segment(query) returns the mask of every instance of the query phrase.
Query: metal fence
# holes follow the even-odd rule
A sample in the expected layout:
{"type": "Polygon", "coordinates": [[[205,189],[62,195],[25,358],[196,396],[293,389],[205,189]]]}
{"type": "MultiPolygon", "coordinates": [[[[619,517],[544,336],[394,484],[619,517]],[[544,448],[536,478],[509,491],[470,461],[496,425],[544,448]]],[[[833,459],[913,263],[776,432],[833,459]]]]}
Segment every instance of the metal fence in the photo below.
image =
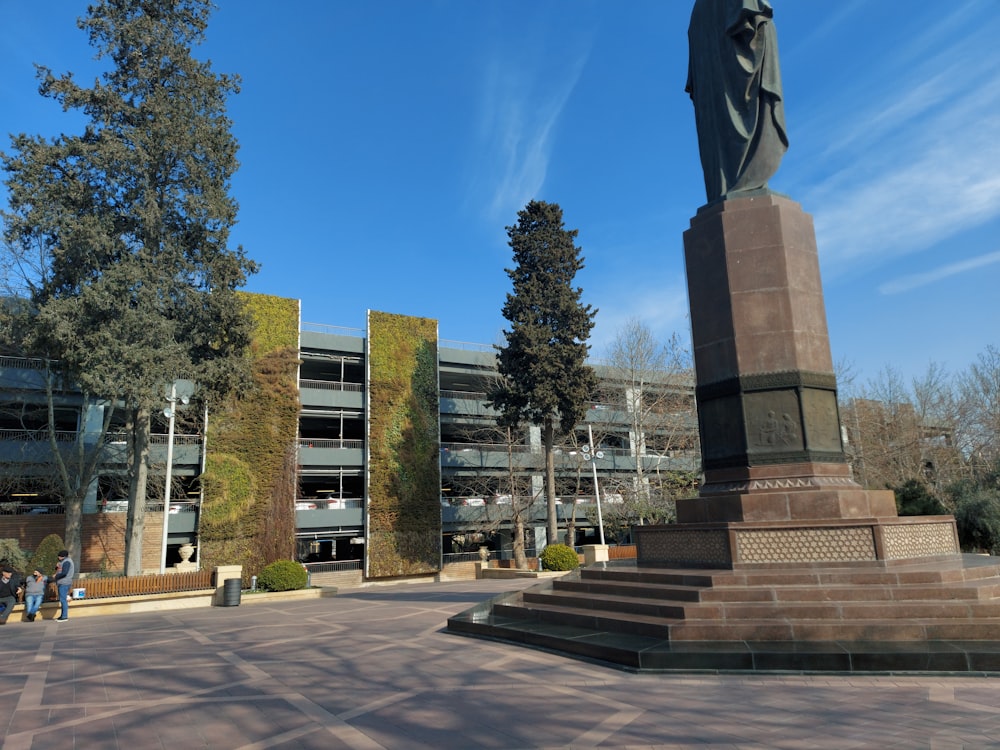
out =
{"type": "Polygon", "coordinates": [[[305,563],[304,565],[310,573],[319,573],[340,572],[357,570],[361,570],[363,561],[359,560],[349,560],[314,563],[305,563]]]}
{"type": "Polygon", "coordinates": [[[298,441],[300,448],[344,449],[350,449],[359,450],[364,448],[364,440],[352,439],[317,439],[303,438],[298,441]]]}
{"type": "MultiPolygon", "coordinates": [[[[481,554],[477,551],[475,552],[452,553],[442,554],[442,560],[443,564],[467,562],[478,562],[482,560],[481,554]]],[[[489,551],[488,560],[496,560],[500,559],[499,552],[495,550],[489,551]]]]}
{"type": "Polygon", "coordinates": [[[361,392],[363,389],[363,384],[343,381],[329,381],[305,379],[299,381],[301,388],[307,388],[325,390],[353,392],[361,392]]]}
{"type": "Polygon", "coordinates": [[[66,508],[61,504],[34,504],[14,501],[12,502],[0,502],[0,515],[37,515],[64,514],[66,508]]]}

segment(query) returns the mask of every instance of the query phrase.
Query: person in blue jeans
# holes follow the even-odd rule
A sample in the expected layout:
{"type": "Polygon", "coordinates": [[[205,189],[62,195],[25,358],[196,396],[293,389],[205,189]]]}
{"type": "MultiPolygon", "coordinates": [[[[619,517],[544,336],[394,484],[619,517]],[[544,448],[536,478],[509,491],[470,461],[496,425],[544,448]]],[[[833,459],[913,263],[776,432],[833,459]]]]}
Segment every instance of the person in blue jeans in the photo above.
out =
{"type": "Polygon", "coordinates": [[[7,566],[3,566],[0,570],[0,605],[4,606],[0,614],[0,626],[6,623],[16,604],[19,596],[23,592],[20,576],[7,566]]]}
{"type": "Polygon", "coordinates": [[[74,565],[67,550],[61,550],[57,556],[58,560],[55,574],[53,579],[57,586],[60,605],[61,610],[60,615],[56,620],[60,622],[68,620],[68,599],[75,572],[74,565]]]}
{"type": "Polygon", "coordinates": [[[40,570],[35,569],[25,582],[25,611],[27,620],[31,622],[35,620],[44,599],[46,586],[49,580],[40,570]]]}

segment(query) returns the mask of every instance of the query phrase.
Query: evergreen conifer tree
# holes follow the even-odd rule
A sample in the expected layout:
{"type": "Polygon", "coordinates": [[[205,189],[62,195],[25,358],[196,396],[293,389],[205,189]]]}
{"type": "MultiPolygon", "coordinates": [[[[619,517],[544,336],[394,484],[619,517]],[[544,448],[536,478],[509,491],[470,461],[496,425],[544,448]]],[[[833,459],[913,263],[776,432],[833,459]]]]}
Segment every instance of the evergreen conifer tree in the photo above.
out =
{"type": "MultiPolygon", "coordinates": [[[[247,378],[243,352],[249,341],[251,322],[235,292],[257,268],[240,249],[228,248],[228,231],[236,221],[237,203],[229,196],[230,180],[237,167],[237,147],[226,113],[226,99],[238,91],[238,77],[213,74],[209,63],[194,59],[192,50],[203,38],[211,8],[209,0],[96,0],[78,23],[109,68],[90,88],[79,85],[71,74],[59,76],[39,66],[40,94],[89,118],[83,133],[46,139],[22,134],[14,137],[12,153],[2,155],[10,208],[4,215],[4,236],[10,251],[34,260],[24,281],[30,316],[21,344],[26,353],[59,361],[64,377],[85,392],[105,400],[108,408],[124,405],[128,436],[129,510],[126,534],[126,574],[140,573],[151,416],[163,408],[169,384],[179,377],[196,381],[203,395],[221,392],[247,378]]],[[[66,496],[66,538],[71,553],[79,560],[79,536],[84,485],[66,496]]]]}
{"type": "Polygon", "coordinates": [[[513,283],[513,291],[507,295],[502,312],[511,325],[503,334],[507,344],[498,347],[498,386],[490,396],[491,403],[500,413],[498,424],[515,428],[524,422],[540,427],[545,463],[545,493],[547,508],[547,543],[558,543],[553,447],[558,434],[568,434],[585,417],[588,401],[593,398],[598,383],[593,371],[585,362],[589,349],[587,343],[597,310],[581,302],[582,289],[573,285],[576,273],[583,268],[583,260],[574,242],[578,232],[564,228],[562,210],[558,205],[532,200],[518,215],[518,223],[506,228],[516,267],[505,270],[513,283]]]}

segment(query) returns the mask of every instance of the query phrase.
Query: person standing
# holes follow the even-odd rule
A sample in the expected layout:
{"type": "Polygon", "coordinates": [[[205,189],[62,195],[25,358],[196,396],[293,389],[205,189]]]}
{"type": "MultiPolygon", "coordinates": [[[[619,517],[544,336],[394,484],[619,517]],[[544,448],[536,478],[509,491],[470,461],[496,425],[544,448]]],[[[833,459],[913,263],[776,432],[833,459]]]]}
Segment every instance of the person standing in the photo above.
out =
{"type": "Polygon", "coordinates": [[[8,618],[17,602],[22,589],[20,576],[9,567],[4,566],[0,572],[0,603],[4,608],[0,616],[0,625],[6,624],[8,618]]]}
{"type": "Polygon", "coordinates": [[[68,599],[75,572],[74,564],[70,557],[67,550],[62,550],[57,554],[58,561],[55,574],[53,579],[57,586],[58,594],[60,605],[60,615],[56,620],[60,622],[68,620],[68,599]]]}
{"type": "Polygon", "coordinates": [[[40,570],[35,569],[25,582],[25,598],[26,616],[28,621],[34,621],[44,599],[46,587],[49,580],[40,570]]]}

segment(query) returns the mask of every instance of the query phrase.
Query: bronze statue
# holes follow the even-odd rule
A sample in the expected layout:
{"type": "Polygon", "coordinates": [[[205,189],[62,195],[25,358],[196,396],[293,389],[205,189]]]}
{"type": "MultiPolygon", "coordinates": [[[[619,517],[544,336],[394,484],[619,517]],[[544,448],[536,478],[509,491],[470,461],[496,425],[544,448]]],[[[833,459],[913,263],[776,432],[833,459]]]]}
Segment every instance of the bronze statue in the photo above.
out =
{"type": "Polygon", "coordinates": [[[773,23],[773,11],[767,0],[696,0],[689,25],[689,70],[686,88],[694,104],[700,153],[709,202],[766,187],[768,179],[776,172],[788,144],[784,118],[776,32],[773,23]]]}

